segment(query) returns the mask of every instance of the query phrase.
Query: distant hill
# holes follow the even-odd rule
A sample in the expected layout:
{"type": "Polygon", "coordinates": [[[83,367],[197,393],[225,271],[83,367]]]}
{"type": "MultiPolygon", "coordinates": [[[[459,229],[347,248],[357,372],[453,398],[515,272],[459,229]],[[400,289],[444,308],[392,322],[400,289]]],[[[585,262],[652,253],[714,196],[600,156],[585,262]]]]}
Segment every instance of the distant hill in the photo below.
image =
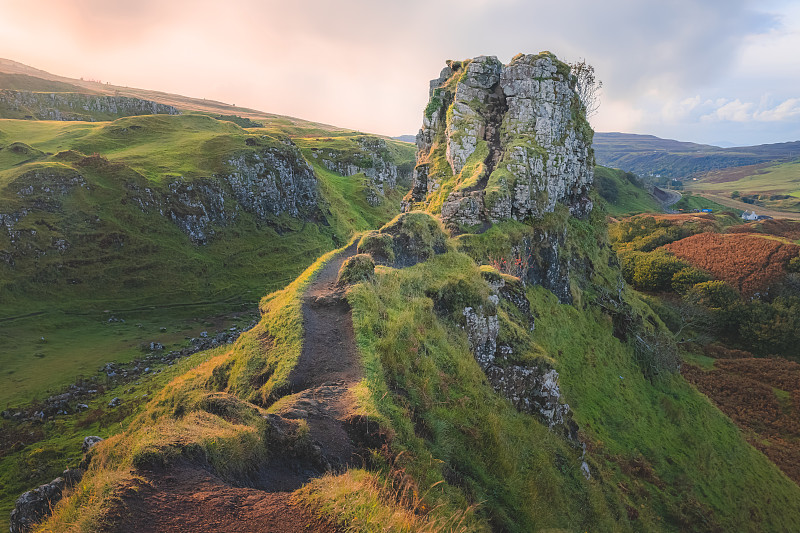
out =
{"type": "MultiPolygon", "coordinates": [[[[343,128],[265,112],[216,101],[150,90],[120,86],[92,81],[80,80],[56,75],[7,59],[0,58],[0,89],[39,92],[74,92],[85,94],[126,97],[152,101],[165,105],[174,107],[183,112],[196,112],[217,115],[236,115],[240,117],[261,121],[267,120],[275,124],[279,122],[288,134],[316,135],[328,132],[339,132],[358,133],[343,128]]],[[[4,115],[0,110],[0,118],[19,118],[4,115]]]]}
{"type": "Polygon", "coordinates": [[[696,181],[687,182],[685,185],[687,189],[706,196],[740,202],[739,208],[755,209],[759,214],[772,214],[764,209],[800,213],[800,160],[769,164],[770,163],[717,170],[700,175],[696,181]]]}
{"type": "Polygon", "coordinates": [[[401,136],[392,137],[392,139],[404,142],[415,143],[416,141],[416,135],[399,135],[401,136]]]}
{"type": "Polygon", "coordinates": [[[659,138],[651,135],[597,132],[594,136],[594,150],[597,164],[633,172],[644,177],[685,178],[714,170],[790,160],[800,157],[800,141],[743,147],[722,148],[715,146],[659,138]]]}

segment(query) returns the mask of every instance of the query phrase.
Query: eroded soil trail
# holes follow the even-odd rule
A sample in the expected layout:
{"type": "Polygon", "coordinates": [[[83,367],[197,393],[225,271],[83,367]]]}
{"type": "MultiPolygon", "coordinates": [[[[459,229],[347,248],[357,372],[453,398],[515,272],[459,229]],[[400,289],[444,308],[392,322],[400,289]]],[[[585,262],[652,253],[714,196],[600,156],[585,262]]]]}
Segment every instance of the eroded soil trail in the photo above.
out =
{"type": "Polygon", "coordinates": [[[234,486],[197,465],[183,462],[167,470],[146,472],[144,481],[133,483],[122,495],[124,505],[111,530],[151,533],[181,532],[267,532],[282,533],[306,531],[335,532],[335,527],[316,518],[310,511],[292,502],[291,491],[327,470],[337,470],[363,463],[351,436],[362,431],[361,418],[353,415],[350,387],[362,378],[362,370],[355,342],[350,308],[341,289],[336,286],[339,269],[343,261],[357,252],[354,243],[326,265],[303,296],[304,345],[298,363],[289,378],[291,395],[282,401],[271,423],[278,425],[300,419],[306,420],[315,449],[313,460],[293,459],[267,465],[251,486],[234,486]]]}
{"type": "Polygon", "coordinates": [[[350,307],[345,298],[342,290],[336,286],[339,269],[345,260],[356,253],[356,244],[353,243],[334,259],[328,262],[308,289],[303,298],[304,343],[301,355],[295,368],[289,376],[290,390],[299,392],[290,405],[280,410],[278,414],[285,418],[301,418],[307,421],[312,439],[321,447],[322,456],[334,469],[361,463],[347,431],[347,425],[352,413],[352,398],[349,389],[360,380],[363,375],[355,341],[350,307]]]}

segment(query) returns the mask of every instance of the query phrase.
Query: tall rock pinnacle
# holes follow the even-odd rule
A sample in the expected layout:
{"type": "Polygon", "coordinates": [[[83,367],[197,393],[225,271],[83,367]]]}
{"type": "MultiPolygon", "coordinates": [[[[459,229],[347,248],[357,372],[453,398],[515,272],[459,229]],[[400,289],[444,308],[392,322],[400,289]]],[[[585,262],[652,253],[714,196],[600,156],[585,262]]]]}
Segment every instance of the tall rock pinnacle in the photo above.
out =
{"type": "Polygon", "coordinates": [[[482,56],[462,62],[450,61],[437,80],[431,81],[430,98],[417,139],[417,162],[412,189],[404,200],[404,210],[423,209],[440,214],[444,222],[452,226],[472,226],[508,219],[523,220],[553,211],[557,202],[567,205],[574,216],[584,217],[592,210],[592,204],[587,195],[593,180],[592,131],[585,117],[585,110],[576,91],[576,79],[567,65],[547,51],[537,55],[518,55],[506,66],[495,57],[482,56]]]}

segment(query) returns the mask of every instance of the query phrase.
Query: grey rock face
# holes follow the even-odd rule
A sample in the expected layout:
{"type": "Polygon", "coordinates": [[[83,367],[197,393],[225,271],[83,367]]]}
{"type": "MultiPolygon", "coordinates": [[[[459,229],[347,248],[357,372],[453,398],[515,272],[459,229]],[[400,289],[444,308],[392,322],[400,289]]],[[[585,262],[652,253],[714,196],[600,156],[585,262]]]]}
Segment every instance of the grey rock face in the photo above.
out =
{"type": "Polygon", "coordinates": [[[302,209],[315,206],[317,201],[316,178],[311,168],[296,148],[286,150],[265,149],[259,152],[250,153],[231,159],[228,163],[234,170],[223,178],[232,189],[237,200],[244,208],[264,220],[268,215],[279,215],[285,213],[298,217],[302,209]]]}
{"type": "Polygon", "coordinates": [[[311,150],[312,157],[317,160],[327,169],[343,176],[351,176],[362,172],[369,181],[369,187],[367,191],[367,200],[370,205],[375,206],[379,205],[387,193],[397,187],[398,180],[407,180],[411,177],[402,173],[394,163],[385,140],[379,137],[357,137],[354,150],[345,151],[329,148],[315,148],[311,150]]]}
{"type": "Polygon", "coordinates": [[[571,419],[569,404],[564,403],[559,387],[557,371],[545,365],[522,365],[509,363],[508,359],[513,353],[513,347],[497,342],[502,326],[496,311],[503,299],[515,306],[530,320],[530,330],[535,326],[529,303],[519,282],[509,283],[502,276],[488,281],[493,291],[486,305],[465,308],[462,313],[465,319],[464,326],[473,355],[494,389],[509,400],[519,411],[536,415],[552,429],[560,429],[572,442],[577,442],[577,427],[571,419]]]}
{"type": "Polygon", "coordinates": [[[411,193],[406,197],[405,210],[417,209],[446,181],[451,189],[441,208],[443,222],[463,225],[512,219],[521,220],[553,211],[557,202],[566,204],[574,216],[586,216],[593,209],[587,194],[593,180],[592,134],[575,89],[576,80],[567,66],[548,53],[537,55],[520,55],[504,66],[494,57],[479,56],[457,70],[445,69],[439,79],[431,82],[431,102],[423,120],[423,126],[417,137],[417,167],[411,193]],[[444,154],[450,167],[449,172],[431,171],[431,162],[444,154]]]}
{"type": "Polygon", "coordinates": [[[42,93],[26,91],[0,90],[0,116],[4,115],[3,111],[16,115],[21,113],[38,120],[77,121],[92,121],[96,120],[90,113],[102,113],[121,117],[126,116],[157,114],[177,115],[181,113],[174,107],[148,100],[122,96],[93,95],[76,93],[42,93]]]}
{"type": "MultiPolygon", "coordinates": [[[[35,489],[23,493],[16,501],[10,517],[10,533],[26,533],[34,529],[37,524],[51,514],[53,506],[62,499],[63,489],[74,486],[82,480],[84,472],[84,467],[64,470],[61,477],[56,478],[49,483],[41,485],[35,489]]],[[[85,455],[92,447],[103,439],[95,436],[85,437],[82,450],[85,455]]],[[[85,456],[83,461],[88,465],[85,456]]]]}
{"type": "Polygon", "coordinates": [[[295,217],[301,217],[316,209],[318,200],[317,179],[312,169],[294,145],[266,147],[259,150],[240,154],[227,161],[228,172],[211,178],[187,180],[181,177],[167,184],[167,191],[162,191],[132,183],[128,185],[134,203],[145,213],[157,212],[168,217],[196,244],[206,244],[215,234],[214,226],[225,226],[234,222],[242,211],[250,213],[260,222],[268,223],[271,217],[286,214],[295,217]]]}
{"type": "Polygon", "coordinates": [[[15,507],[11,512],[10,523],[10,533],[26,533],[32,530],[35,525],[51,513],[51,507],[61,499],[63,490],[66,484],[63,478],[59,477],[50,482],[23,494],[16,500],[15,507]]]}

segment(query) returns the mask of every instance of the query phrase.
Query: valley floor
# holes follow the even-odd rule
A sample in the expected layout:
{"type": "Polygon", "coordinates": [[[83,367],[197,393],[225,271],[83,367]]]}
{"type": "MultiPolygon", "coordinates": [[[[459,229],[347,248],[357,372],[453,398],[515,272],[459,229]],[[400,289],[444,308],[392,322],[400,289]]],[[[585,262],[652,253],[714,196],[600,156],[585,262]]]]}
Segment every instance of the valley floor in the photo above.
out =
{"type": "Polygon", "coordinates": [[[719,193],[692,188],[691,190],[694,194],[705,197],[713,201],[728,207],[740,210],[755,211],[757,214],[770,216],[774,218],[784,218],[794,220],[800,220],[800,213],[786,211],[782,211],[763,207],[751,204],[732,199],[729,194],[719,193]]]}

